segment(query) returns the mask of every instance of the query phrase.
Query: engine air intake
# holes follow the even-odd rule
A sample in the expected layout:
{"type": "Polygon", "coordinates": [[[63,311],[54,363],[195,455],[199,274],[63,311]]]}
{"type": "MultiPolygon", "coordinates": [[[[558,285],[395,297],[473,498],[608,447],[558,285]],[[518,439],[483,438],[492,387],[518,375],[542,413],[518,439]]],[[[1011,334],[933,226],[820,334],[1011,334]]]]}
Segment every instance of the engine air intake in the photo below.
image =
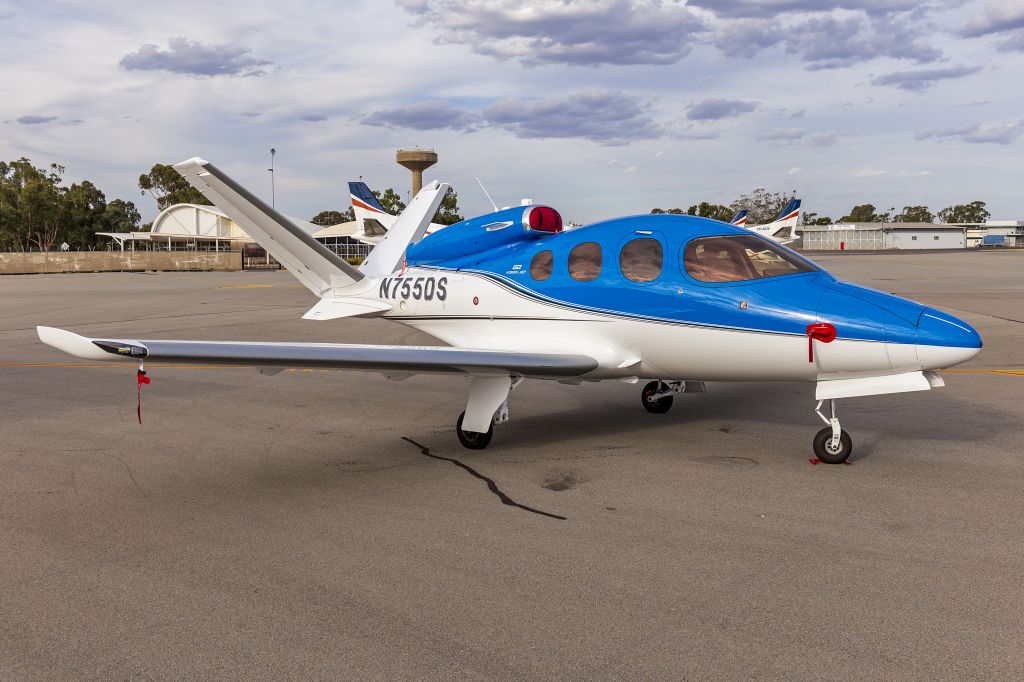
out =
{"type": "Polygon", "coordinates": [[[545,206],[533,206],[525,211],[523,223],[525,227],[535,231],[554,233],[562,232],[563,224],[560,214],[555,209],[545,206]]]}

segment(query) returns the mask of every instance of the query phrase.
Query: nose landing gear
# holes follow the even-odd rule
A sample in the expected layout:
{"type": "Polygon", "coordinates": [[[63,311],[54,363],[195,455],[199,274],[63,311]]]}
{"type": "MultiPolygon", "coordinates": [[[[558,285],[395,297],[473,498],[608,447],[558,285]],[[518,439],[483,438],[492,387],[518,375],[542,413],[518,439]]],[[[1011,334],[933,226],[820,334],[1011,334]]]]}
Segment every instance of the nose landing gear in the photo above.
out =
{"type": "Polygon", "coordinates": [[[826,418],[821,410],[824,400],[819,400],[816,407],[815,412],[827,426],[816,434],[813,441],[813,448],[815,456],[822,462],[832,464],[840,464],[846,461],[852,452],[852,441],[848,433],[841,429],[840,423],[837,417],[836,404],[834,399],[828,400],[830,408],[830,418],[826,418]]]}
{"type": "Polygon", "coordinates": [[[647,411],[654,414],[664,414],[671,408],[674,400],[674,395],[683,391],[686,383],[682,381],[652,381],[645,386],[641,395],[642,404],[647,411]]]}

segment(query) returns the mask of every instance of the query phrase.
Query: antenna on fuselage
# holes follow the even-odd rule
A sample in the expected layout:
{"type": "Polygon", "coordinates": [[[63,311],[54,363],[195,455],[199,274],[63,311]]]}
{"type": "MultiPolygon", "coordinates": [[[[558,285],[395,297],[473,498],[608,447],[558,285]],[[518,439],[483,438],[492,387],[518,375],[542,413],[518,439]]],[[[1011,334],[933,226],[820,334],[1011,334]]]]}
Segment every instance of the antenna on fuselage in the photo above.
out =
{"type": "Polygon", "coordinates": [[[476,182],[477,181],[488,200],[492,205],[494,212],[498,212],[499,209],[487,191],[479,177],[475,177],[476,182]]]}

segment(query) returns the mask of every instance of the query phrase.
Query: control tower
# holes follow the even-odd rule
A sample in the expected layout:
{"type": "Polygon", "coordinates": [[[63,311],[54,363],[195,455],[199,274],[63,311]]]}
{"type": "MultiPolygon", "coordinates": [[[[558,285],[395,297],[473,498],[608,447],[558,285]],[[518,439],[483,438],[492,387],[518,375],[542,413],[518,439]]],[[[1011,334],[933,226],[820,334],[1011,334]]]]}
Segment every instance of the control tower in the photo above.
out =
{"type": "Polygon", "coordinates": [[[422,172],[436,163],[438,159],[437,155],[433,150],[416,148],[409,150],[399,150],[396,155],[396,162],[412,172],[412,196],[415,197],[422,187],[422,172]]]}

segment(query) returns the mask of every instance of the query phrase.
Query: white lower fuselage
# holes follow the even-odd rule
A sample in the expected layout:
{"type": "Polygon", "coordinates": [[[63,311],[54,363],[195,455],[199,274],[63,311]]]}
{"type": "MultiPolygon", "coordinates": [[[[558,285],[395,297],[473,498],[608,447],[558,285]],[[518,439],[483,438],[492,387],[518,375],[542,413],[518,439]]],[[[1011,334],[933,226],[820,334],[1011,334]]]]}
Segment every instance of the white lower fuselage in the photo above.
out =
{"type": "Polygon", "coordinates": [[[593,312],[531,298],[479,274],[410,267],[400,276],[405,279],[446,277],[445,300],[397,296],[381,298],[395,307],[383,316],[421,331],[455,347],[549,353],[580,353],[596,359],[600,367],[583,379],[649,378],[718,381],[813,381],[844,378],[879,376],[947,367],[975,356],[976,350],[910,344],[836,339],[831,343],[814,342],[813,361],[809,360],[808,337],[801,335],[733,329],[669,321],[639,319],[611,312],[593,312]]]}

